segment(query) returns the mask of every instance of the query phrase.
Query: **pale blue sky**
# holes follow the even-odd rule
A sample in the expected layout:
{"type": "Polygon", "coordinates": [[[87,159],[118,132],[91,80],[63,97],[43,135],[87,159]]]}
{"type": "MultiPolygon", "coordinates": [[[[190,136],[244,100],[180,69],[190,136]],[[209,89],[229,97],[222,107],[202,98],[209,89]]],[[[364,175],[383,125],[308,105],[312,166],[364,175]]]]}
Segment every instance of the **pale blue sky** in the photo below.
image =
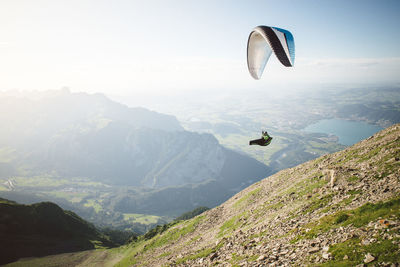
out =
{"type": "Polygon", "coordinates": [[[400,1],[339,0],[277,1],[244,1],[213,0],[192,1],[176,0],[152,1],[44,0],[28,1],[14,0],[1,0],[0,8],[0,91],[15,88],[31,90],[56,89],[66,85],[77,91],[99,92],[122,95],[143,94],[163,94],[184,90],[208,90],[212,88],[248,88],[280,84],[323,83],[373,83],[399,83],[400,54],[399,50],[400,36],[400,1]],[[246,69],[246,47],[248,34],[256,25],[268,25],[287,29],[293,33],[296,46],[296,57],[295,68],[290,69],[281,66],[273,56],[261,81],[253,81],[246,69]]]}

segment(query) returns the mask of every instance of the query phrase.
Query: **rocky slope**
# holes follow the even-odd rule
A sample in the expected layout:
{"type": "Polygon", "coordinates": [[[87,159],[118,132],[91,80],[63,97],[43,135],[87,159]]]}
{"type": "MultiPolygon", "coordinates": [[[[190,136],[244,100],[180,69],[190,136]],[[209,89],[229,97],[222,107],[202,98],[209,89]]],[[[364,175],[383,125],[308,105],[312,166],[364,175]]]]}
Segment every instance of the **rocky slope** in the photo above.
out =
{"type": "Polygon", "coordinates": [[[125,256],[118,266],[164,266],[168,265],[189,266],[207,266],[219,264],[226,266],[292,266],[308,265],[335,266],[369,265],[388,266],[400,262],[400,125],[397,124],[345,150],[310,161],[296,167],[282,171],[245,189],[221,205],[195,218],[178,224],[150,240],[133,243],[125,248],[125,256]]]}

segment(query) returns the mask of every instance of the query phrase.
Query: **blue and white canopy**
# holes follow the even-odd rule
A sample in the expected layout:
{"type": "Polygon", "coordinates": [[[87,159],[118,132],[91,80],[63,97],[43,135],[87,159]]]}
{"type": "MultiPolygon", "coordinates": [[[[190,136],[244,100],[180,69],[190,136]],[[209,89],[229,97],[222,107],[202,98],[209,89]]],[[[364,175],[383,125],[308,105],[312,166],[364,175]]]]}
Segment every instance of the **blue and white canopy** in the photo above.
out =
{"type": "Polygon", "coordinates": [[[295,53],[295,49],[293,36],[289,31],[275,27],[263,26],[258,26],[250,33],[247,48],[247,60],[249,72],[254,79],[260,79],[267,63],[273,51],[282,64],[287,67],[291,67],[294,65],[295,53]]]}

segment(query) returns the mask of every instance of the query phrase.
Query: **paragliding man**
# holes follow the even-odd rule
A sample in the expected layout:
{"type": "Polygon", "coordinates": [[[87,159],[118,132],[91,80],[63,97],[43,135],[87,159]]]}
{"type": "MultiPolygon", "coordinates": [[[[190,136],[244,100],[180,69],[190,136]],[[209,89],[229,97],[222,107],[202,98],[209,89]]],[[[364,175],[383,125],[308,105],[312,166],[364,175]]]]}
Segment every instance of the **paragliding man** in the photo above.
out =
{"type": "Polygon", "coordinates": [[[273,138],[268,135],[267,131],[262,131],[262,137],[259,139],[251,140],[249,143],[249,145],[254,145],[267,146],[271,143],[272,139],[273,138]]]}

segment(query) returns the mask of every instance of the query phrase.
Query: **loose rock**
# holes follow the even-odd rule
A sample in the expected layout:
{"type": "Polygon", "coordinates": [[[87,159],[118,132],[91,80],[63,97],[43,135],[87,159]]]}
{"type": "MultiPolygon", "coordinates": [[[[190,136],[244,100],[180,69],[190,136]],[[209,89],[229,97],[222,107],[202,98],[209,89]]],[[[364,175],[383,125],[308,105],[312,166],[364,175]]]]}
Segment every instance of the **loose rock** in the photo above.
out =
{"type": "Polygon", "coordinates": [[[364,259],[364,263],[369,263],[375,260],[375,257],[373,256],[369,253],[367,254],[366,254],[364,259]]]}

